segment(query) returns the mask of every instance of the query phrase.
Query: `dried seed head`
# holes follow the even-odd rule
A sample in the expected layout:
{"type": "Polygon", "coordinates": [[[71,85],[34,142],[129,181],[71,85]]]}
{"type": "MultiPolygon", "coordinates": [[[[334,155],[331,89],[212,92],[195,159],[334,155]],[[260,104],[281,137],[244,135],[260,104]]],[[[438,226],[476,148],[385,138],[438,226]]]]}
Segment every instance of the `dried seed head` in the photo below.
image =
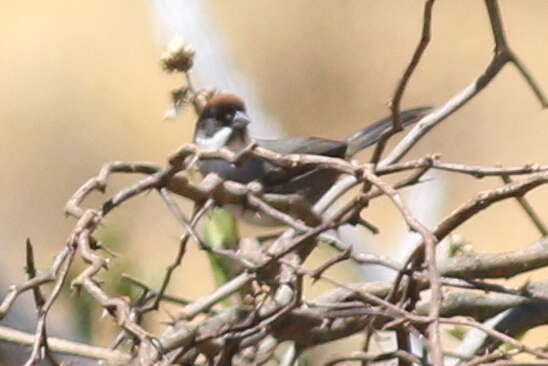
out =
{"type": "Polygon", "coordinates": [[[166,50],[161,57],[162,68],[168,72],[187,72],[191,68],[193,64],[193,60],[195,52],[191,47],[180,38],[176,38],[169,42],[166,50]]]}

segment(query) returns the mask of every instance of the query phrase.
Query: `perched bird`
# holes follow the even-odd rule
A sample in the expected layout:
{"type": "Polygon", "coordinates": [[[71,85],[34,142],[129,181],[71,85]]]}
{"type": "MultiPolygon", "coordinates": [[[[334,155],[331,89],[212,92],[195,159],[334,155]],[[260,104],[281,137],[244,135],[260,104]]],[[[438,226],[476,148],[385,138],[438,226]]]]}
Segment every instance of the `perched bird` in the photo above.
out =
{"type": "MultiPolygon", "coordinates": [[[[250,122],[243,100],[235,95],[223,93],[212,97],[205,106],[196,124],[194,135],[194,143],[203,148],[212,149],[227,148],[236,153],[253,143],[275,152],[283,154],[310,154],[349,159],[362,150],[378,142],[384,132],[391,127],[392,121],[390,117],[378,121],[358,131],[342,141],[333,140],[317,137],[297,137],[277,139],[258,139],[250,136],[248,128],[250,122]]],[[[252,181],[258,181],[263,185],[264,193],[295,194],[310,204],[314,204],[338,179],[340,172],[331,169],[305,165],[289,168],[280,167],[262,158],[250,157],[236,165],[221,159],[202,159],[199,164],[201,174],[216,173],[224,179],[246,184],[252,181]]],[[[401,125],[405,127],[417,121],[430,110],[428,106],[405,111],[400,114],[401,125]]],[[[261,224],[273,224],[257,213],[247,213],[244,217],[249,221],[261,224]]]]}

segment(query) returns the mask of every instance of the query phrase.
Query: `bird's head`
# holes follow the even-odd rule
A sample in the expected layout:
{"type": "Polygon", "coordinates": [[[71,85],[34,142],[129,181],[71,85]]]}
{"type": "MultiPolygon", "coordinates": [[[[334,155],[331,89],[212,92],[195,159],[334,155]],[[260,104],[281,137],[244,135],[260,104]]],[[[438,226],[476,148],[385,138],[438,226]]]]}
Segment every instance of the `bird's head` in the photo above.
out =
{"type": "Polygon", "coordinates": [[[210,149],[218,149],[224,147],[230,147],[231,144],[245,144],[249,138],[247,128],[250,121],[247,115],[244,103],[242,99],[235,95],[224,93],[212,97],[205,106],[196,124],[194,136],[194,142],[202,147],[210,149]]]}

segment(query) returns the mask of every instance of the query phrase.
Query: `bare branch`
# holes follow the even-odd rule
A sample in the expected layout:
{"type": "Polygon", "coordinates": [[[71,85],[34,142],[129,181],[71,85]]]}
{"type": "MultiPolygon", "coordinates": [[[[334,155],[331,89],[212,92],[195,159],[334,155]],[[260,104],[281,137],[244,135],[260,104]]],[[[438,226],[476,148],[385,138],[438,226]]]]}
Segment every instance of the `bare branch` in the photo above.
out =
{"type": "MultiPolygon", "coordinates": [[[[87,358],[107,361],[109,365],[124,365],[130,360],[130,356],[118,351],[112,351],[107,349],[74,342],[52,337],[48,337],[47,343],[51,351],[71,355],[87,358]]],[[[33,345],[35,337],[34,334],[26,333],[2,326],[0,326],[0,340],[23,345],[33,345]]]]}

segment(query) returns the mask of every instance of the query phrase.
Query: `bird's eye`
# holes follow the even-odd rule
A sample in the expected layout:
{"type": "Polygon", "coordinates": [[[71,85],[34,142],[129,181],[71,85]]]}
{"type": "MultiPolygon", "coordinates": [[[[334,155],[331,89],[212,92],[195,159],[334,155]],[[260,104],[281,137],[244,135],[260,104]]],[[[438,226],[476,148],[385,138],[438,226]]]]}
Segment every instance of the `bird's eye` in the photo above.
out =
{"type": "Polygon", "coordinates": [[[227,121],[231,121],[234,117],[234,114],[229,112],[229,114],[228,112],[225,116],[225,120],[227,121]]]}

